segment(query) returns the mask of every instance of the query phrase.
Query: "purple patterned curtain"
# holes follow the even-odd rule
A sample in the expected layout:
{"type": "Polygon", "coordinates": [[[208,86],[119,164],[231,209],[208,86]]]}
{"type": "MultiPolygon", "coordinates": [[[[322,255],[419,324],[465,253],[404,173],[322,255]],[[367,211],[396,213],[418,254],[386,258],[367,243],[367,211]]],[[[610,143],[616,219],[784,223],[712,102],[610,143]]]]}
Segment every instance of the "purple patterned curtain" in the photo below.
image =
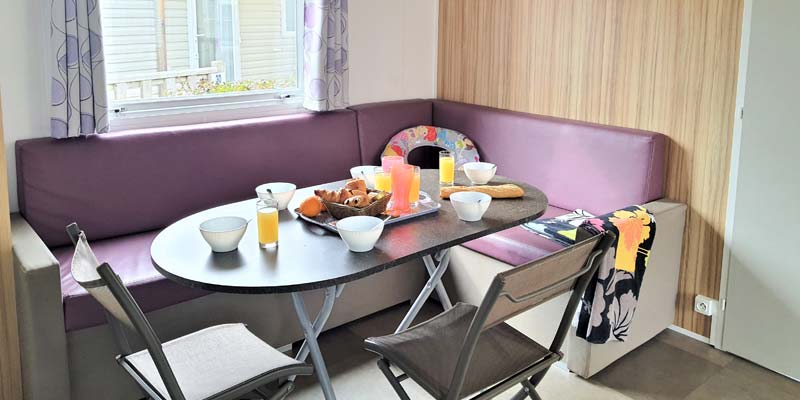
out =
{"type": "Polygon", "coordinates": [[[348,106],[348,83],[349,79],[347,17],[347,0],[305,0],[304,22],[304,108],[315,111],[326,111],[344,108],[348,106]]]}
{"type": "Polygon", "coordinates": [[[107,103],[100,12],[97,0],[51,0],[51,23],[50,27],[51,45],[50,61],[53,65],[51,85],[51,137],[62,138],[106,132],[108,130],[107,103]]]}

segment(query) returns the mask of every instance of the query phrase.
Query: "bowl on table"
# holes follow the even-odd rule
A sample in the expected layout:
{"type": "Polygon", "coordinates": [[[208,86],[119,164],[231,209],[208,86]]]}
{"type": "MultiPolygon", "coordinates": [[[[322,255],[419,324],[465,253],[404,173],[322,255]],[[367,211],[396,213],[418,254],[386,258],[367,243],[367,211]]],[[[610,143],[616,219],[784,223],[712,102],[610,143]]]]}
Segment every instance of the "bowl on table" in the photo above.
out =
{"type": "Polygon", "coordinates": [[[240,241],[244,235],[249,221],[241,217],[231,216],[224,216],[210,219],[205,221],[200,224],[199,229],[201,234],[214,252],[222,253],[236,250],[240,241]]]}
{"type": "Polygon", "coordinates": [[[480,185],[488,183],[494,176],[497,168],[495,164],[484,162],[470,162],[463,165],[464,171],[467,177],[473,184],[480,185]]]}
{"type": "Polygon", "coordinates": [[[296,190],[296,185],[284,182],[275,182],[273,183],[268,183],[257,186],[255,190],[259,198],[263,200],[270,199],[270,195],[267,189],[271,190],[274,198],[278,203],[278,210],[285,210],[292,198],[296,190]]]}
{"type": "Polygon", "coordinates": [[[356,216],[344,218],[340,220],[336,223],[336,227],[341,237],[350,251],[357,252],[366,252],[372,250],[382,233],[384,226],[384,221],[380,218],[368,216],[356,216]]]}
{"type": "Polygon", "coordinates": [[[375,170],[376,166],[370,166],[367,165],[363,166],[357,166],[350,169],[351,178],[355,179],[360,178],[365,179],[367,187],[373,189],[375,188],[375,170]]]}
{"type": "Polygon", "coordinates": [[[487,210],[491,202],[492,197],[485,193],[464,191],[450,194],[450,201],[454,208],[459,218],[464,221],[471,222],[479,221],[487,210]]]}

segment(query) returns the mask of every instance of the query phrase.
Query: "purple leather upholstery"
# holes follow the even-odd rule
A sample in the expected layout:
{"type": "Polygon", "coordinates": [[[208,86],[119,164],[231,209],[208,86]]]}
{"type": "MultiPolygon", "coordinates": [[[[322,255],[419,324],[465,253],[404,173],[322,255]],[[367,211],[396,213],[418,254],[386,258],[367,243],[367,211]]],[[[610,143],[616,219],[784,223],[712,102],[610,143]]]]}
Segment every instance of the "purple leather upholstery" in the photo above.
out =
{"type": "Polygon", "coordinates": [[[598,214],[635,204],[642,204],[662,197],[664,184],[666,137],[661,134],[638,130],[585,123],[454,102],[434,101],[433,112],[433,125],[457,130],[470,137],[477,144],[482,160],[498,164],[498,174],[524,181],[541,189],[555,206],[572,210],[579,208],[598,214]]]}
{"type": "Polygon", "coordinates": [[[362,165],[380,165],[380,156],[389,140],[397,133],[404,129],[419,125],[432,125],[432,100],[403,100],[397,101],[365,104],[351,107],[349,108],[357,113],[360,149],[362,165]]]}
{"type": "MultiPolygon", "coordinates": [[[[465,243],[464,246],[472,250],[513,266],[521,265],[548,255],[563,248],[560,244],[532,233],[520,227],[516,227],[465,243]]],[[[550,218],[566,214],[570,211],[549,205],[542,218],[550,218]]]]}
{"type": "MultiPolygon", "coordinates": [[[[150,257],[150,245],[159,231],[151,231],[117,238],[95,241],[90,239],[92,248],[101,262],[108,262],[121,277],[144,312],[148,312],[209,294],[209,292],[184,286],[165,279],[153,266],[150,257]]],[[[69,245],[54,249],[53,253],[59,262],[61,279],[62,296],[65,318],[65,327],[67,331],[75,330],[103,324],[107,321],[102,307],[73,279],[70,270],[74,247],[69,245]]]]}
{"type": "MultiPolygon", "coordinates": [[[[545,216],[559,215],[580,207],[596,214],[662,197],[666,137],[655,133],[583,123],[452,102],[424,100],[410,100],[359,105],[339,112],[315,113],[101,135],[96,137],[59,140],[43,138],[16,142],[18,193],[21,213],[60,261],[66,329],[80,329],[105,322],[101,308],[68,274],[72,251],[64,227],[75,220],[85,230],[100,260],[109,262],[146,312],[208,294],[168,282],[152,266],[149,247],[158,230],[183,216],[220,204],[254,197],[253,187],[268,181],[289,181],[301,187],[348,177],[350,167],[361,164],[376,164],[388,140],[400,130],[417,125],[432,125],[458,130],[474,140],[484,160],[498,164],[500,174],[525,181],[543,189],[552,203],[545,216]]],[[[553,252],[559,246],[517,227],[470,243],[465,246],[515,266],[553,252]]]]}
{"type": "Polygon", "coordinates": [[[355,113],[349,110],[314,114],[308,113],[286,116],[143,131],[61,140],[47,138],[17,141],[16,151],[20,211],[49,248],[70,243],[64,229],[68,223],[75,221],[95,240],[162,228],[182,217],[212,206],[255,197],[254,188],[259,184],[272,181],[289,181],[300,187],[337,180],[349,175],[349,168],[360,163],[355,113]]]}

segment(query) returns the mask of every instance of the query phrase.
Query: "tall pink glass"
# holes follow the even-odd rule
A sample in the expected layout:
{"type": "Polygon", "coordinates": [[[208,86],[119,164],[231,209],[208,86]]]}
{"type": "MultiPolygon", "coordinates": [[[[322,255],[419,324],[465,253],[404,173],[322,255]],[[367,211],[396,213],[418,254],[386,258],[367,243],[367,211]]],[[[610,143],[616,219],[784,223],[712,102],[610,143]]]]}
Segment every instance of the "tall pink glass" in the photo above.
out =
{"type": "Polygon", "coordinates": [[[392,188],[392,200],[391,215],[398,215],[404,212],[410,211],[409,196],[414,176],[414,166],[403,164],[399,165],[396,165],[391,168],[392,188]]]}
{"type": "Polygon", "coordinates": [[[396,165],[401,165],[405,163],[404,157],[400,156],[383,156],[381,159],[381,166],[385,172],[390,173],[393,166],[396,165]]]}

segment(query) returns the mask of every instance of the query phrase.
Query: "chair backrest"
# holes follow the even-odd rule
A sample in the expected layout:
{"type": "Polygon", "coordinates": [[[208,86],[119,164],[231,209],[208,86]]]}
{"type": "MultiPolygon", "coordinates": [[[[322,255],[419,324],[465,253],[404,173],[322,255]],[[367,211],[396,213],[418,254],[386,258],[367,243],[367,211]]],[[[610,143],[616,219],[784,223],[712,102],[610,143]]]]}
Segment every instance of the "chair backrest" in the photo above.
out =
{"type": "MultiPolygon", "coordinates": [[[[124,331],[116,324],[120,324],[125,327],[138,333],[144,342],[172,400],[186,400],[163,351],[161,342],[139,306],[121,280],[108,263],[100,263],[89,245],[84,232],[80,230],[76,223],[72,223],[67,228],[67,232],[75,246],[71,267],[71,272],[74,279],[83,287],[105,308],[111,318],[109,321],[118,342],[123,343],[124,351],[129,351],[124,331]]],[[[152,387],[151,395],[157,393],[152,387]]]]}
{"type": "Polygon", "coordinates": [[[606,232],[595,236],[545,257],[500,273],[495,276],[472,321],[463,345],[447,398],[452,399],[458,398],[475,348],[481,333],[509,319],[564,293],[573,291],[549,349],[553,353],[559,352],[565,338],[581,297],[593,278],[603,258],[603,254],[607,251],[614,239],[613,233],[606,232]]]}

